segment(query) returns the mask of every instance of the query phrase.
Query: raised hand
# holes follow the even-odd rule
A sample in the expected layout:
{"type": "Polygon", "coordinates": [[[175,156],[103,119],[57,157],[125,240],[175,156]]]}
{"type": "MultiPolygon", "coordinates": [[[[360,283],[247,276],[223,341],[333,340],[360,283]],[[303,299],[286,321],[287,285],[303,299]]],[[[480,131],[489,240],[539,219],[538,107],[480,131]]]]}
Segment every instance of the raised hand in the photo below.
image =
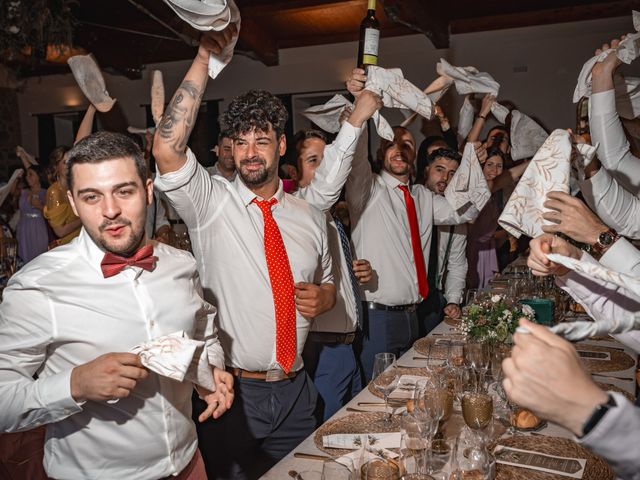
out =
{"type": "Polygon", "coordinates": [[[530,252],[527,263],[533,274],[537,276],[545,276],[553,274],[558,275],[563,275],[569,272],[567,268],[550,261],[546,255],[550,253],[557,253],[561,255],[577,259],[581,259],[582,251],[565,240],[555,235],[549,234],[544,234],[530,241],[530,252]]]}
{"type": "Polygon", "coordinates": [[[359,68],[354,68],[349,77],[345,83],[348,91],[355,97],[357,98],[363,90],[367,78],[364,70],[359,68]]]}
{"type": "Polygon", "coordinates": [[[383,106],[380,96],[368,90],[363,90],[356,99],[354,109],[348,119],[349,123],[356,127],[360,127],[378,110],[383,106]]]}
{"type": "Polygon", "coordinates": [[[608,227],[580,200],[566,193],[557,191],[547,193],[547,199],[543,205],[552,211],[543,214],[542,217],[554,223],[550,225],[543,225],[542,230],[547,233],[563,233],[578,242],[586,243],[591,245],[597,242],[600,233],[607,231],[608,227]]]}

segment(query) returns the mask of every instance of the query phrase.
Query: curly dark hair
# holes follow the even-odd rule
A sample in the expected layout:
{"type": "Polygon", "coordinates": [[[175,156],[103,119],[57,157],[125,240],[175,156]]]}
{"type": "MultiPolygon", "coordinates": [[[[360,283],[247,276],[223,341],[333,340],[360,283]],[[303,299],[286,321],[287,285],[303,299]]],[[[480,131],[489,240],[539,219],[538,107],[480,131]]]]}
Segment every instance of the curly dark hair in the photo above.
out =
{"type": "Polygon", "coordinates": [[[263,90],[251,90],[234,98],[227,109],[220,117],[220,122],[222,129],[231,131],[235,139],[239,135],[255,130],[268,131],[270,124],[278,138],[283,134],[289,115],[283,103],[279,98],[267,91],[263,90]]]}

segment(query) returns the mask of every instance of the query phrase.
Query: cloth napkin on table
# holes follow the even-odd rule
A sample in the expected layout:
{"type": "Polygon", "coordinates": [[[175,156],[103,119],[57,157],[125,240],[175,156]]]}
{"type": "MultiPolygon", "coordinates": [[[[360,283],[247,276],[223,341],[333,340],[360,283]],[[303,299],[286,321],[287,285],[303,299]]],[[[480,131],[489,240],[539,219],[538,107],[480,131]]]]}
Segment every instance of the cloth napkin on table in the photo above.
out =
{"type": "Polygon", "coordinates": [[[103,76],[97,63],[92,54],[87,55],[76,55],[69,58],[67,62],[77,83],[85,96],[95,107],[99,111],[104,113],[110,111],[116,101],[109,96],[103,76]]]}
{"type": "Polygon", "coordinates": [[[220,55],[210,54],[208,69],[211,78],[215,79],[224,68],[232,59],[234,49],[237,42],[241,23],[239,10],[233,0],[164,0],[174,11],[180,18],[188,23],[194,28],[201,31],[220,31],[227,27],[230,23],[236,23],[239,32],[223,50],[220,55]]]}
{"type": "Polygon", "coordinates": [[[206,342],[188,338],[184,331],[179,331],[133,347],[130,351],[140,357],[142,364],[150,370],[160,375],[179,381],[187,380],[202,386],[211,391],[215,391],[212,371],[206,355],[203,351],[206,342]]]}
{"type": "MultiPolygon", "coordinates": [[[[618,317],[596,318],[596,321],[586,321],[564,322],[550,328],[554,333],[564,336],[567,340],[576,341],[590,337],[611,333],[622,333],[640,329],[640,313],[630,313],[618,317]]],[[[583,276],[589,278],[596,278],[609,284],[624,288],[629,292],[640,298],[640,278],[609,270],[601,264],[593,259],[585,260],[578,260],[557,254],[549,253],[546,257],[553,262],[564,266],[579,273],[583,276]]]]}
{"type": "Polygon", "coordinates": [[[491,195],[475,151],[474,145],[468,142],[465,147],[460,165],[446,188],[444,195],[448,202],[458,213],[463,213],[470,203],[475,206],[478,210],[482,210],[489,199],[491,195]]]}
{"type": "MultiPolygon", "coordinates": [[[[543,205],[549,192],[556,191],[569,192],[569,185],[572,159],[577,158],[569,134],[566,130],[556,129],[547,139],[537,152],[516,186],[505,207],[498,221],[501,226],[511,234],[518,238],[523,234],[533,238],[543,234],[542,226],[548,222],[542,218],[542,214],[548,211],[543,205]]],[[[581,163],[588,163],[595,153],[596,147],[584,144],[577,147],[581,156],[588,158],[581,163]]]]}
{"type": "Polygon", "coordinates": [[[333,434],[323,436],[322,440],[324,448],[357,449],[366,444],[372,447],[379,448],[400,448],[401,442],[401,432],[392,432],[390,433],[353,434],[333,434]]]}
{"type": "MultiPolygon", "coordinates": [[[[590,96],[592,92],[592,69],[596,63],[601,62],[610,54],[616,55],[622,62],[629,64],[640,55],[640,12],[633,11],[632,15],[635,32],[630,34],[614,49],[608,49],[593,57],[585,63],[579,75],[573,98],[573,103],[578,103],[581,98],[590,96]]],[[[630,77],[623,77],[617,73],[614,79],[616,98],[616,105],[618,113],[622,118],[631,119],[640,116],[640,78],[630,77]]]]}

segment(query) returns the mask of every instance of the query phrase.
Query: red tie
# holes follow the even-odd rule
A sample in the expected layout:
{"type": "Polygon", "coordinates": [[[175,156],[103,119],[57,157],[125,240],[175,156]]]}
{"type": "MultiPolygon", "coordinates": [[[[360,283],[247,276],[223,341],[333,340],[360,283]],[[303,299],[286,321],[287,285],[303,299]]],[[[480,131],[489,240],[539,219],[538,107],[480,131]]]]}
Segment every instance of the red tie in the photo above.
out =
{"type": "Polygon", "coordinates": [[[153,244],[147,244],[136,251],[136,253],[130,257],[123,257],[110,252],[106,252],[101,263],[101,268],[105,279],[117,274],[127,266],[137,266],[149,271],[153,269],[155,262],[155,258],[153,255],[153,244]]]}
{"type": "Polygon", "coordinates": [[[411,236],[412,247],[418,283],[418,288],[420,296],[424,299],[428,296],[429,289],[425,264],[420,236],[416,211],[415,204],[408,187],[400,184],[399,188],[403,191],[406,207],[411,236]]]}
{"type": "Polygon", "coordinates": [[[262,201],[255,198],[254,202],[262,212],[264,220],[264,241],[266,260],[272,291],[275,310],[276,332],[276,359],[285,373],[289,373],[295,359],[297,350],[296,337],[296,311],[294,299],[294,283],[289,261],[282,237],[279,228],[272,215],[271,208],[278,201],[274,198],[262,201]]]}

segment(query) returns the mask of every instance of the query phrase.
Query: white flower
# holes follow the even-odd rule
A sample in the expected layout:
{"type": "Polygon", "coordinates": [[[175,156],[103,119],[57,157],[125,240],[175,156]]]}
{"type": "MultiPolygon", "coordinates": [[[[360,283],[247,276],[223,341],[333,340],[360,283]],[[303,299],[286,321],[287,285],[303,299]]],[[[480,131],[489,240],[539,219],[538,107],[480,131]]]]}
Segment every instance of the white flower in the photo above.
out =
{"type": "Polygon", "coordinates": [[[19,33],[20,29],[15,25],[11,25],[8,29],[9,32],[13,34],[15,34],[19,33]]]}
{"type": "Polygon", "coordinates": [[[496,303],[500,301],[502,297],[500,296],[502,295],[494,295],[491,297],[491,301],[494,303],[496,303]]]}
{"type": "Polygon", "coordinates": [[[522,306],[522,310],[525,315],[530,318],[534,318],[535,316],[535,312],[531,306],[524,304],[526,305],[520,305],[522,306]]]}

